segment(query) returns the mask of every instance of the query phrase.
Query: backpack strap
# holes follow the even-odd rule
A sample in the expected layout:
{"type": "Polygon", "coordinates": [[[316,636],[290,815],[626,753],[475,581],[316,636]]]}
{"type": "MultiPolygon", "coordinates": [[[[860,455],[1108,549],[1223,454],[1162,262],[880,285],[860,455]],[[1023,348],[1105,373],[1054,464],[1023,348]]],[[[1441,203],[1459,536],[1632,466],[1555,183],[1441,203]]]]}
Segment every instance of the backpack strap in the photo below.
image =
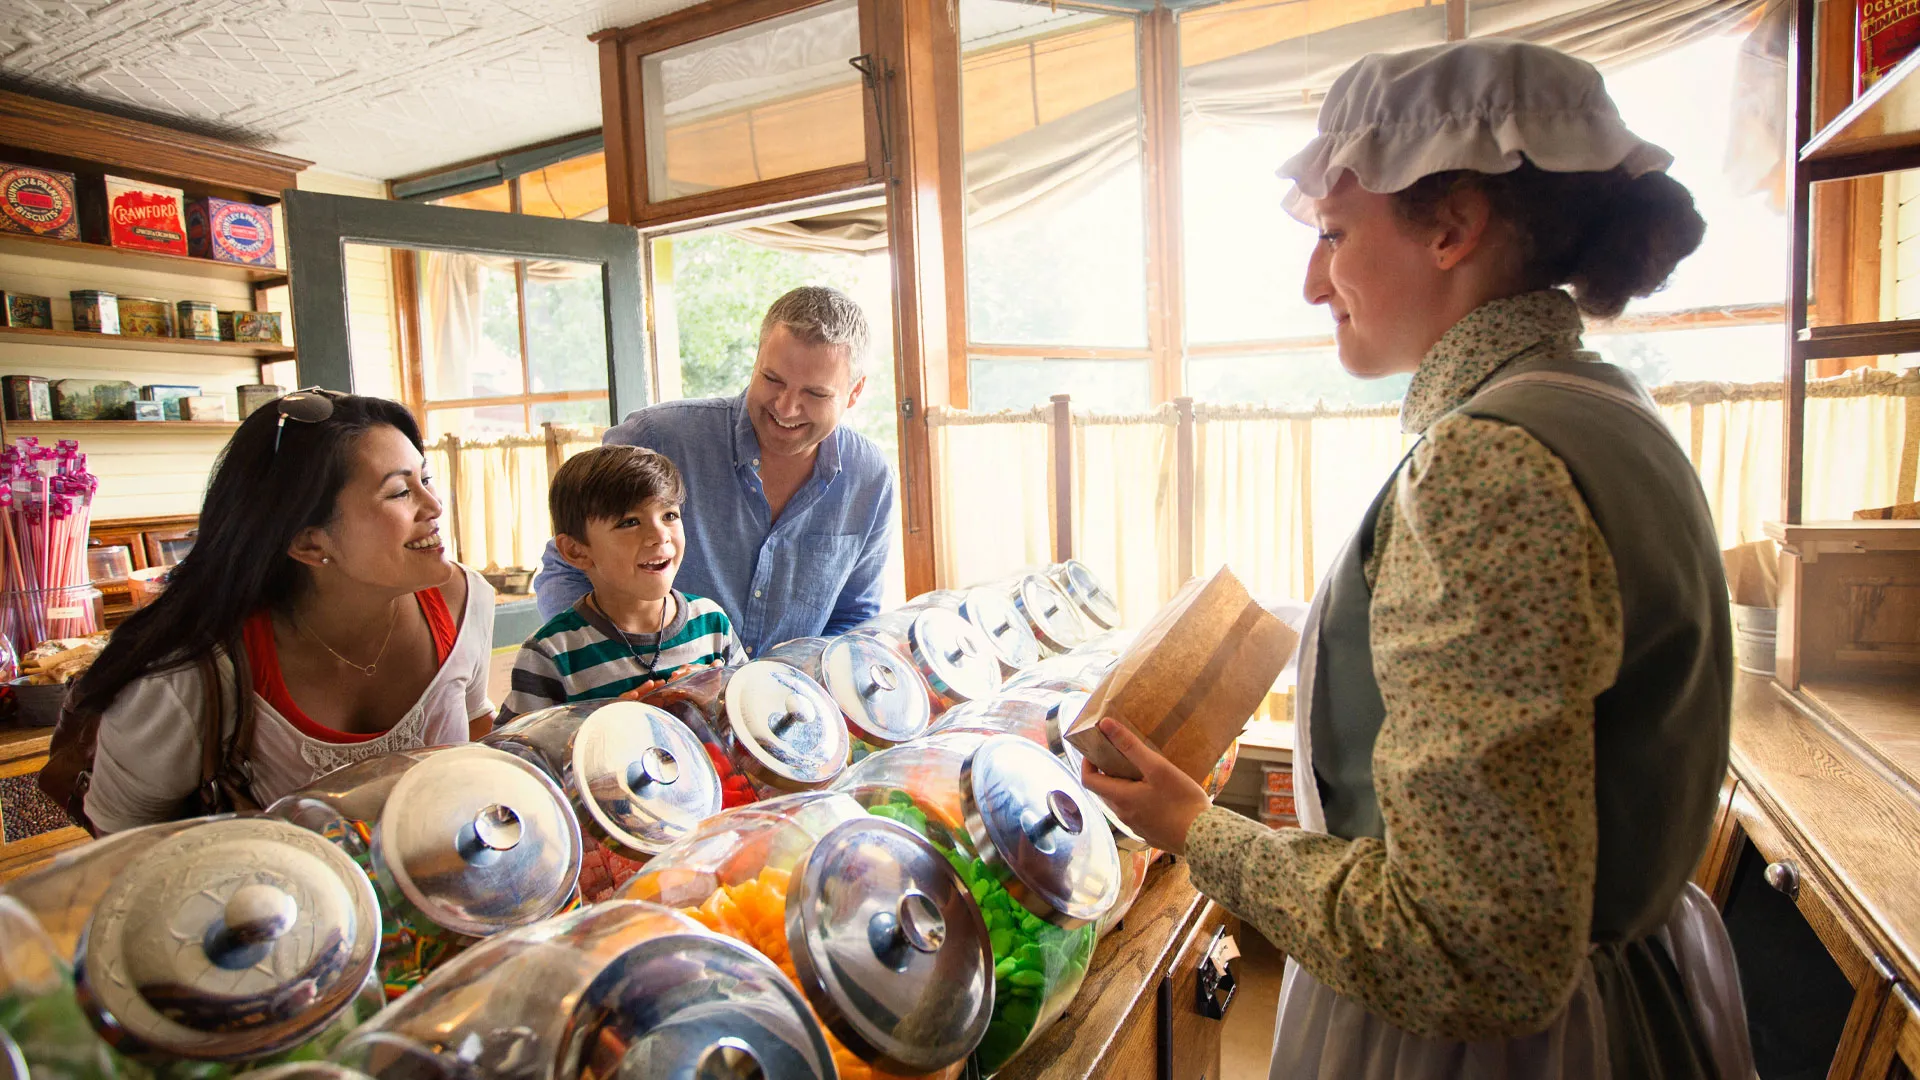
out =
{"type": "Polygon", "coordinates": [[[231,737],[227,736],[221,660],[212,654],[202,658],[200,664],[205,690],[202,715],[202,764],[200,785],[196,792],[199,814],[254,811],[260,808],[252,793],[251,769],[247,761],[253,746],[255,710],[253,706],[250,670],[243,647],[236,641],[226,649],[227,663],[233,671],[236,715],[231,737]]]}

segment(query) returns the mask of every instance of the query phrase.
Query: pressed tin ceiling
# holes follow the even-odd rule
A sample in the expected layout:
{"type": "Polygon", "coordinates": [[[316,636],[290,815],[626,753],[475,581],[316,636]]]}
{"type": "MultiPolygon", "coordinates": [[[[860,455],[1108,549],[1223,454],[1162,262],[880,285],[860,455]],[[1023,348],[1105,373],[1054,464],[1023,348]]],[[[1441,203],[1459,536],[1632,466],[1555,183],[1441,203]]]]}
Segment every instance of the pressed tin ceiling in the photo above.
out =
{"type": "Polygon", "coordinates": [[[600,29],[642,22],[689,4],[689,0],[15,0],[0,0],[0,85],[224,137],[314,161],[323,168],[379,179],[388,179],[600,126],[598,50],[587,37],[600,29]]]}

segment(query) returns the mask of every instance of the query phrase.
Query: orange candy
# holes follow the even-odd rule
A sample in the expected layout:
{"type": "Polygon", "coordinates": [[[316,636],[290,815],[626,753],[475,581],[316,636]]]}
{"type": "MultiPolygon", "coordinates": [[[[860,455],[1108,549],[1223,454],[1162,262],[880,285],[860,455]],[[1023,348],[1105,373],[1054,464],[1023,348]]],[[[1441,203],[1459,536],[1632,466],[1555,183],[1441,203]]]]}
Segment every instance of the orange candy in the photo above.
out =
{"type": "MultiPolygon", "coordinates": [[[[717,889],[701,906],[682,910],[712,930],[745,943],[772,960],[789,979],[799,986],[799,978],[792,962],[785,927],[785,907],[791,874],[767,867],[754,878],[717,889]]],[[[823,1024],[823,1031],[841,1080],[911,1080],[873,1067],[851,1052],[823,1024]]],[[[958,1075],[959,1065],[939,1075],[958,1075]]]]}

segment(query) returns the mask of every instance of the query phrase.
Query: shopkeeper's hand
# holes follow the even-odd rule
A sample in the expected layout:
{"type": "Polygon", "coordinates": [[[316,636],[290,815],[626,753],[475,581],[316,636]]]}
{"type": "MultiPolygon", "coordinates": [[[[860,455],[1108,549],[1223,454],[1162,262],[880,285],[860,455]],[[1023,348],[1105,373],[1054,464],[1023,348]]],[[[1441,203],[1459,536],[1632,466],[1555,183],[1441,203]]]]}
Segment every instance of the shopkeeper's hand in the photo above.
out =
{"type": "Polygon", "coordinates": [[[1101,719],[1098,726],[1111,744],[1141,772],[1143,779],[1136,781],[1108,775],[1083,759],[1082,780],[1086,787],[1105,801],[1121,819],[1151,846],[1177,855],[1184,853],[1187,834],[1196,818],[1212,804],[1204,789],[1126,726],[1110,718],[1101,719]]]}

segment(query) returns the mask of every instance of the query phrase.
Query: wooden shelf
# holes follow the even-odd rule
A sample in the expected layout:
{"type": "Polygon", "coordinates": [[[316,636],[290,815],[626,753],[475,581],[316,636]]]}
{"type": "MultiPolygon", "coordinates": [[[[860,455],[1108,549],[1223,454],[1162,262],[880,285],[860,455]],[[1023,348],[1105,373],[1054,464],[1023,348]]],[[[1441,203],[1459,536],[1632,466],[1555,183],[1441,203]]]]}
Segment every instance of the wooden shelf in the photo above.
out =
{"type": "Polygon", "coordinates": [[[147,352],[166,352],[276,360],[289,359],[296,355],[293,348],[283,345],[108,334],[18,327],[0,327],[0,343],[28,343],[54,346],[100,348],[147,352]]]}
{"type": "Polygon", "coordinates": [[[1901,168],[1891,161],[1905,152],[1920,156],[1920,51],[1904,59],[1806,143],[1799,159],[1814,168],[1815,179],[1833,179],[1901,168]]]}
{"type": "Polygon", "coordinates": [[[1842,554],[1866,551],[1920,550],[1920,520],[1847,519],[1789,524],[1773,521],[1765,522],[1763,528],[1767,536],[1787,548],[1804,553],[1826,554],[1833,553],[1842,554]]]}
{"type": "Polygon", "coordinates": [[[0,233],[0,253],[50,257],[93,265],[135,268],[194,277],[246,282],[258,289],[288,284],[287,271],[278,268],[242,265],[189,256],[130,250],[77,241],[14,233],[0,233]]]}
{"type": "Polygon", "coordinates": [[[62,420],[38,421],[23,421],[5,420],[0,425],[10,436],[18,434],[33,434],[37,432],[130,433],[152,434],[186,431],[214,431],[228,433],[235,431],[241,425],[234,421],[143,421],[121,420],[68,421],[62,420]]]}
{"type": "Polygon", "coordinates": [[[1811,327],[1801,330],[1794,352],[1801,358],[1809,360],[1920,352],[1920,318],[1880,322],[1839,324],[1811,327]]]}

